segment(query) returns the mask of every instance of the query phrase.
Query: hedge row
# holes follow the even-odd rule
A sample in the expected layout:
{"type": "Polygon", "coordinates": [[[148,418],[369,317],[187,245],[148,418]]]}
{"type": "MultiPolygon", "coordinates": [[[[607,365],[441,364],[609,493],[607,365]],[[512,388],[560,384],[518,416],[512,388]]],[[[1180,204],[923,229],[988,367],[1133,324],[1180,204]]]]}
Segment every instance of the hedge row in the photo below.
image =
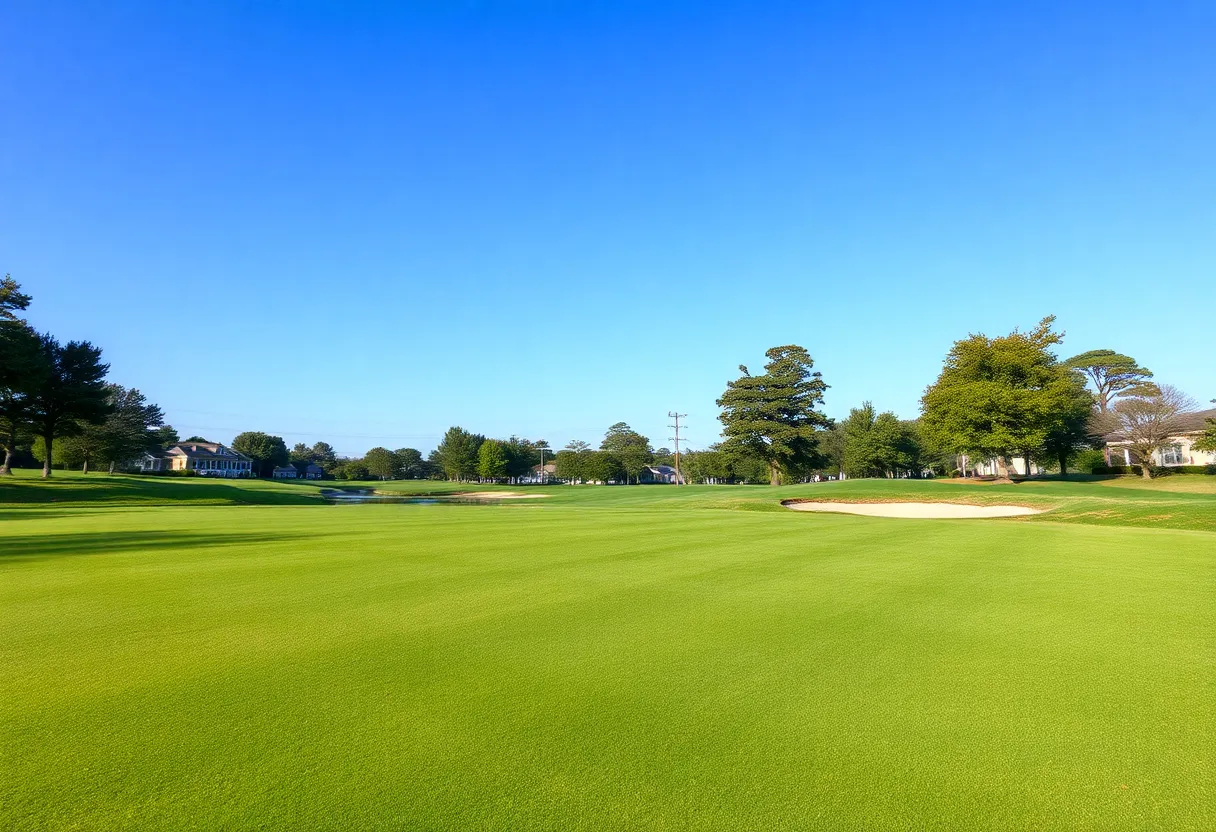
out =
{"type": "MultiPolygon", "coordinates": [[[[1153,470],[1159,473],[1176,473],[1216,475],[1216,465],[1201,466],[1197,465],[1158,467],[1153,470]]],[[[1142,475],[1141,466],[1137,465],[1128,466],[1124,465],[1114,465],[1110,466],[1098,465],[1093,467],[1092,473],[1098,475],[1116,475],[1129,474],[1142,475]]]]}

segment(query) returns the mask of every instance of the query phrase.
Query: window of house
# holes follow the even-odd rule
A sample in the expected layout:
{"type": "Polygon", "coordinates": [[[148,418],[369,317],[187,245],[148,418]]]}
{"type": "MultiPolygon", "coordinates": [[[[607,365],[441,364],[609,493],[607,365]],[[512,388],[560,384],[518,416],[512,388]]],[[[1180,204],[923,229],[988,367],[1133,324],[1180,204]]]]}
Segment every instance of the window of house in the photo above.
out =
{"type": "Polygon", "coordinates": [[[1161,456],[1161,461],[1163,465],[1181,465],[1184,461],[1181,444],[1170,444],[1162,447],[1160,452],[1161,456]]]}

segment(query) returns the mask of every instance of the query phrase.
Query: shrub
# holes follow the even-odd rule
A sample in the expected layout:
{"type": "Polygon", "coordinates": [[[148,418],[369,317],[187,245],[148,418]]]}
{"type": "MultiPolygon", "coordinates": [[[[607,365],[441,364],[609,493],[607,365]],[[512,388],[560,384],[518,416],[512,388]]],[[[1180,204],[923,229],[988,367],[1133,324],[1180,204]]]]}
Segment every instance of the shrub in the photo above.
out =
{"type": "Polygon", "coordinates": [[[1105,454],[1099,450],[1090,450],[1079,451],[1070,462],[1069,467],[1083,473],[1097,473],[1097,468],[1106,466],[1105,454]]]}

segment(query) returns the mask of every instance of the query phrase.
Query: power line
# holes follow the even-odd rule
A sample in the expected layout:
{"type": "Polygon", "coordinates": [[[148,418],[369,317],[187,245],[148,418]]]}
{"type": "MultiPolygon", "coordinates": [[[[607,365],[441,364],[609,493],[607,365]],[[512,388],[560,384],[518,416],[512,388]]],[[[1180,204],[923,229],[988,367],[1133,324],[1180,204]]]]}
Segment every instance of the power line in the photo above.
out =
{"type": "Polygon", "coordinates": [[[672,411],[668,413],[668,417],[674,419],[674,423],[668,426],[674,429],[674,436],[668,439],[674,442],[675,456],[676,484],[678,486],[682,484],[682,477],[680,471],[680,419],[684,418],[688,415],[672,411]]]}

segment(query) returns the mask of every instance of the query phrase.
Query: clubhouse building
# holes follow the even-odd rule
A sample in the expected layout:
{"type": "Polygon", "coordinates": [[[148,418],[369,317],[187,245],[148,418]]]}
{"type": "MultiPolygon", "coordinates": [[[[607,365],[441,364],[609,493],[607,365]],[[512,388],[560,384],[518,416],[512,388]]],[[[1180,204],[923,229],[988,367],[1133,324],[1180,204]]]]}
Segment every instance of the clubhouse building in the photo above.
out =
{"type": "Polygon", "coordinates": [[[218,443],[190,442],[177,442],[160,454],[146,454],[135,463],[140,473],[153,473],[171,471],[195,471],[198,475],[226,478],[244,478],[253,476],[252,458],[218,443]]]}

